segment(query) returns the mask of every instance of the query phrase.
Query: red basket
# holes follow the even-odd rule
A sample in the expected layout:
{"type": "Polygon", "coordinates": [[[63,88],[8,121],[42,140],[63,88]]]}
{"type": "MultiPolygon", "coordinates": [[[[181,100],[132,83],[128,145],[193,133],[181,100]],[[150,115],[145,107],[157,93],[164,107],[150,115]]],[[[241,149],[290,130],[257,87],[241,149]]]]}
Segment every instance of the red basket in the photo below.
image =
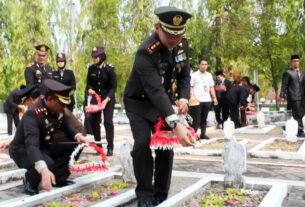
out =
{"type": "Polygon", "coordinates": [[[100,96],[96,93],[93,94],[93,95],[97,102],[97,104],[95,105],[90,105],[85,107],[85,112],[89,113],[93,113],[97,112],[102,111],[102,100],[100,96]]]}
{"type": "Polygon", "coordinates": [[[107,163],[107,157],[103,149],[97,145],[93,143],[87,144],[88,143],[84,143],[79,145],[78,146],[73,152],[71,155],[69,163],[69,169],[71,173],[82,173],[98,171],[104,171],[108,170],[107,163]],[[98,152],[101,158],[101,161],[85,161],[79,160],[81,161],[75,161],[75,157],[79,152],[80,150],[84,148],[85,147],[89,147],[93,148],[96,152],[98,152]]]}
{"type": "MultiPolygon", "coordinates": [[[[162,127],[165,126],[164,122],[162,118],[159,118],[158,122],[155,126],[155,132],[151,137],[150,144],[150,148],[155,150],[156,149],[166,150],[170,150],[176,147],[180,146],[180,142],[178,138],[173,131],[169,130],[162,130],[162,127]]],[[[187,127],[188,130],[192,137],[197,139],[198,136],[197,135],[195,131],[192,127],[187,127]]]]}

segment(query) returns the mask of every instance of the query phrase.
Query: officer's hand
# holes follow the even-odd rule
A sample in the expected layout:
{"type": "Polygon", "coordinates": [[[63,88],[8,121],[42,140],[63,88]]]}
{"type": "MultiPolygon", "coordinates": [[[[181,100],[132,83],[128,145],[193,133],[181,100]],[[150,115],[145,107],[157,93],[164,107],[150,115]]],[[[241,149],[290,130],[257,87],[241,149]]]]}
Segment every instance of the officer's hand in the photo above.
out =
{"type": "Polygon", "coordinates": [[[88,91],[89,95],[95,95],[96,93],[93,89],[89,89],[88,91]]]}
{"type": "Polygon", "coordinates": [[[213,100],[213,104],[214,106],[218,105],[218,101],[217,98],[214,98],[213,100]]]}
{"type": "Polygon", "coordinates": [[[106,107],[110,99],[108,98],[106,98],[106,99],[102,101],[102,104],[101,107],[103,111],[106,107]]]}
{"type": "Polygon", "coordinates": [[[186,102],[180,101],[178,105],[178,114],[187,114],[188,110],[188,106],[186,102]]]}
{"type": "Polygon", "coordinates": [[[285,102],[285,98],[281,97],[280,100],[280,104],[283,104],[285,102]]]}
{"type": "Polygon", "coordinates": [[[87,143],[94,142],[94,137],[92,136],[84,136],[80,135],[76,137],[76,141],[79,143],[87,143]]]}
{"type": "Polygon", "coordinates": [[[11,141],[10,140],[6,140],[8,141],[2,142],[0,144],[0,152],[3,152],[8,149],[9,146],[11,141]]]}
{"type": "Polygon", "coordinates": [[[185,126],[178,122],[176,126],[173,130],[176,135],[178,138],[180,142],[183,146],[191,146],[195,147],[194,146],[195,141],[194,140],[191,136],[188,130],[185,126]]]}
{"type": "Polygon", "coordinates": [[[40,172],[41,176],[41,181],[40,185],[44,190],[49,191],[52,189],[52,184],[54,185],[56,184],[55,179],[55,177],[53,173],[47,168],[42,168],[40,172]]]}

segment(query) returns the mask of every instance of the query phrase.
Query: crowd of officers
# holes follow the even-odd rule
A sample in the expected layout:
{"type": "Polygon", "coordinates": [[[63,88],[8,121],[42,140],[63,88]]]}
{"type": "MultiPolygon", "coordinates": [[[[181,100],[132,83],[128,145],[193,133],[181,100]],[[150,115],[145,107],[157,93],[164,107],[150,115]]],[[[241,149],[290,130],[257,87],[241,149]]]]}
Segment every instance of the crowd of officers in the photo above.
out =
{"type": "MultiPolygon", "coordinates": [[[[207,115],[212,105],[214,105],[218,129],[222,126],[224,121],[230,116],[236,127],[241,127],[240,110],[242,115],[252,105],[254,93],[259,91],[259,87],[251,84],[248,77],[244,77],[241,81],[230,82],[221,70],[216,72],[216,85],[211,73],[207,72],[208,62],[205,58],[200,58],[198,71],[191,72],[188,60],[189,54],[188,39],[184,36],[187,21],[192,15],[185,11],[174,7],[167,6],[156,8],[155,13],[159,20],[154,26],[154,31],[141,45],[136,52],[134,64],[125,88],[123,100],[134,140],[134,146],[131,153],[137,184],[135,191],[139,207],[148,207],[158,205],[167,199],[170,186],[174,154],[172,150],[155,150],[155,158],[149,146],[151,135],[154,131],[154,127],[160,117],[165,120],[165,129],[169,129],[174,132],[183,146],[195,146],[190,133],[177,114],[187,115],[188,111],[193,118],[192,126],[195,130],[201,129],[200,139],[207,139],[206,132],[207,115]],[[173,105],[177,105],[177,112],[173,109],[173,105]]],[[[85,133],[93,134],[95,141],[101,141],[100,126],[103,116],[107,142],[107,156],[113,156],[113,140],[114,136],[113,115],[117,83],[114,67],[108,64],[104,47],[94,47],[91,54],[93,63],[88,69],[86,83],[84,105],[98,103],[94,97],[97,93],[102,99],[102,112],[85,113],[84,128],[72,113],[75,104],[74,99],[74,92],[76,88],[76,81],[73,71],[66,68],[66,56],[62,52],[56,55],[57,70],[53,70],[46,62],[49,49],[48,45],[36,45],[35,62],[27,66],[25,70],[26,87],[11,92],[6,102],[6,110],[9,125],[13,119],[17,127],[14,138],[9,146],[9,154],[19,167],[27,169],[24,184],[25,193],[32,195],[39,193],[39,185],[45,190],[51,190],[52,186],[62,187],[73,183],[68,180],[69,174],[68,163],[71,152],[78,143],[91,141],[85,133]],[[19,122],[19,109],[25,113],[19,122]],[[72,145],[65,145],[60,142],[72,142],[72,145]],[[21,107],[22,103],[26,104],[27,108],[21,107]]],[[[291,82],[290,72],[286,72],[285,79],[287,87],[283,89],[283,97],[288,89],[288,96],[294,91],[288,87],[291,82]]],[[[298,108],[298,103],[292,103],[292,109],[298,108]]],[[[8,125],[8,133],[12,135],[12,127],[8,125]]],[[[300,77],[294,74],[293,78],[300,77]]]]}

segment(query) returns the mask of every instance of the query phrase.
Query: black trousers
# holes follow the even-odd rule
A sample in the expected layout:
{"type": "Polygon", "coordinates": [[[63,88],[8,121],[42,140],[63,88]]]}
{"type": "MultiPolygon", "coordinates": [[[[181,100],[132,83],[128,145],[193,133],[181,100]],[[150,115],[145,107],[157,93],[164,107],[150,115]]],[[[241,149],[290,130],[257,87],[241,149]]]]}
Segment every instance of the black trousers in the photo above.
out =
{"type": "MultiPolygon", "coordinates": [[[[55,175],[56,182],[65,181],[69,177],[70,173],[68,163],[69,165],[70,156],[73,150],[75,149],[76,145],[54,144],[52,144],[49,148],[41,150],[42,152],[43,158],[47,165],[49,170],[55,175]]],[[[25,173],[26,178],[33,187],[37,187],[41,181],[41,176],[34,167],[34,163],[28,158],[26,150],[23,148],[13,151],[9,147],[9,155],[15,162],[19,168],[23,168],[27,169],[26,175],[25,173]]]]}
{"type": "Polygon", "coordinates": [[[7,131],[9,135],[12,135],[12,128],[13,120],[14,122],[16,129],[20,120],[19,119],[19,112],[17,111],[13,113],[7,113],[7,131]]]}
{"type": "Polygon", "coordinates": [[[211,102],[200,102],[200,105],[191,107],[189,113],[192,116],[193,120],[192,126],[196,132],[200,126],[201,132],[200,138],[202,139],[206,135],[207,121],[208,114],[211,106],[211,102]]]}
{"type": "Polygon", "coordinates": [[[230,102],[228,103],[229,107],[229,112],[231,119],[234,123],[235,124],[235,128],[239,128],[241,127],[240,120],[239,112],[240,112],[239,108],[239,104],[230,103],[230,102]]]}
{"type": "Polygon", "coordinates": [[[165,199],[167,198],[171,180],[173,160],[174,155],[173,150],[155,150],[155,160],[153,159],[152,152],[149,146],[151,136],[155,123],[151,122],[144,118],[132,113],[126,113],[129,119],[132,132],[134,139],[134,146],[131,155],[133,159],[133,163],[135,175],[137,182],[137,186],[135,190],[136,194],[138,200],[143,201],[151,201],[155,198],[160,199],[165,199]],[[153,176],[154,178],[154,184],[153,181],[153,176]]]}
{"type": "Polygon", "coordinates": [[[217,123],[219,124],[223,124],[224,121],[226,121],[229,115],[229,108],[228,103],[226,103],[224,99],[219,98],[218,101],[218,105],[214,106],[215,115],[217,123]]]}
{"type": "Polygon", "coordinates": [[[302,119],[304,115],[305,111],[305,106],[303,105],[305,105],[303,100],[299,100],[301,101],[289,101],[288,105],[291,107],[292,111],[292,115],[294,119],[298,122],[299,133],[302,132],[303,132],[303,126],[302,119]]]}
{"type": "MultiPolygon", "coordinates": [[[[107,148],[109,148],[113,149],[114,145],[113,146],[114,137],[114,133],[113,116],[115,101],[113,100],[111,100],[103,111],[104,127],[105,127],[107,144],[107,148]]],[[[87,120],[92,130],[92,132],[96,141],[100,141],[101,139],[100,125],[101,121],[101,112],[99,112],[95,113],[87,114],[87,120]]]]}

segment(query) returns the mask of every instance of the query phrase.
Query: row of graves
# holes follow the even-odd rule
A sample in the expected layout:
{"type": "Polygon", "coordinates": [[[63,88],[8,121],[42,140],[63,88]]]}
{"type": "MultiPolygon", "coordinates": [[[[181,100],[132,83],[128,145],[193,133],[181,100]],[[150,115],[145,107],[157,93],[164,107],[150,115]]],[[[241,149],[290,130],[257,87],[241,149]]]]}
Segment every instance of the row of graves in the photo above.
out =
{"type": "MultiPolygon", "coordinates": [[[[305,152],[304,141],[296,137],[297,131],[297,122],[290,118],[286,123],[286,136],[263,139],[259,142],[249,139],[235,138],[235,134],[246,134],[250,135],[268,134],[275,126],[265,124],[265,114],[260,112],[257,116],[257,124],[238,129],[235,129],[233,122],[229,120],[224,123],[223,138],[215,138],[203,141],[196,141],[195,148],[189,147],[181,147],[176,141],[164,143],[152,139],[151,149],[163,149],[174,148],[176,154],[180,156],[214,156],[222,158],[224,174],[198,173],[191,171],[173,171],[173,175],[169,198],[158,207],[208,207],[212,206],[219,207],[229,206],[252,207],[265,207],[298,206],[290,203],[291,187],[288,182],[272,179],[267,179],[256,177],[247,177],[243,175],[247,169],[247,159],[252,157],[269,158],[275,158],[283,161],[287,160],[304,160],[305,152]]],[[[40,191],[38,195],[30,196],[23,194],[22,179],[25,173],[25,169],[18,169],[6,153],[0,154],[0,207],[4,206],[63,207],[83,207],[88,206],[113,207],[117,206],[134,207],[138,204],[135,199],[135,178],[133,172],[132,159],[130,155],[133,145],[133,139],[129,136],[120,135],[115,137],[115,157],[107,158],[102,150],[92,144],[85,144],[79,145],[71,156],[70,164],[71,178],[76,183],[62,188],[54,188],[49,192],[40,191]],[[79,150],[83,150],[80,159],[76,162],[73,157],[79,150]]],[[[116,132],[129,129],[129,125],[116,125],[116,132]]],[[[305,187],[303,182],[295,182],[296,187],[305,187]]],[[[300,202],[299,206],[305,205],[300,202]]]]}

